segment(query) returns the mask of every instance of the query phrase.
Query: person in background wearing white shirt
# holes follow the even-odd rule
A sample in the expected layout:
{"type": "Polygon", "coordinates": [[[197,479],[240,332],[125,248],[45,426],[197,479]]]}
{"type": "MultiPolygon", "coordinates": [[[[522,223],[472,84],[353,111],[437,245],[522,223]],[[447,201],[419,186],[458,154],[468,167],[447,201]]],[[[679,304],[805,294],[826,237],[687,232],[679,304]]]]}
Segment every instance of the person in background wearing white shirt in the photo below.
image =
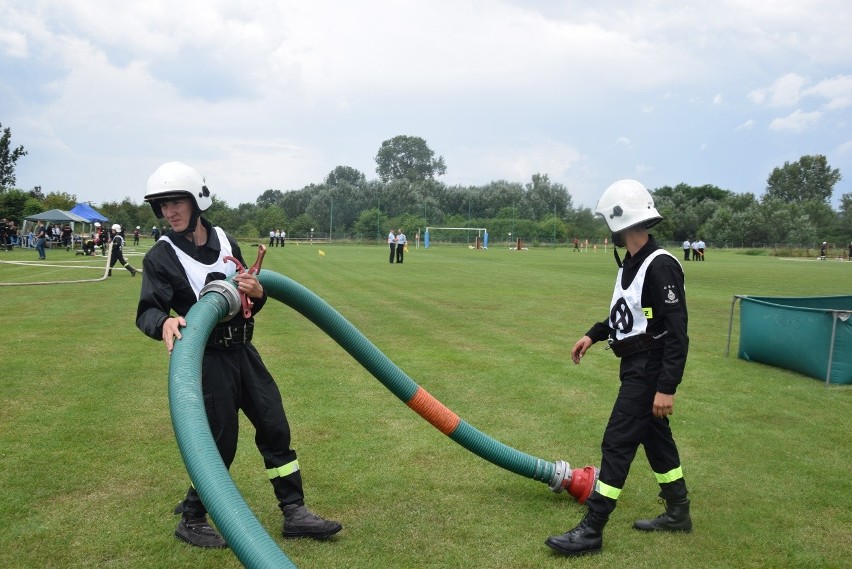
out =
{"type": "Polygon", "coordinates": [[[393,230],[390,230],[387,240],[389,246],[390,252],[389,261],[392,265],[394,263],[396,248],[396,237],[393,230]]]}
{"type": "Polygon", "coordinates": [[[684,254],[684,261],[689,261],[691,245],[691,244],[688,238],[683,242],[682,246],[684,254]]]}
{"type": "Polygon", "coordinates": [[[396,260],[397,264],[402,264],[404,256],[404,251],[407,240],[405,235],[400,228],[397,233],[397,237],[396,239],[397,243],[396,248],[396,260]]]}

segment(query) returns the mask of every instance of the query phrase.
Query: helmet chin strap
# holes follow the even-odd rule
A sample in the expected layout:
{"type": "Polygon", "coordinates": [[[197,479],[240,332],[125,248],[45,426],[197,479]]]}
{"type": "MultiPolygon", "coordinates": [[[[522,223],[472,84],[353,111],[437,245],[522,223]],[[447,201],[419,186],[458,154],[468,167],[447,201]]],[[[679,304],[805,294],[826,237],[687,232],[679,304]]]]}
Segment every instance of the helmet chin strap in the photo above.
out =
{"type": "Polygon", "coordinates": [[[611,236],[613,247],[613,251],[615,260],[619,268],[623,267],[622,266],[622,261],[616,249],[620,246],[622,247],[626,246],[624,239],[623,233],[619,232],[612,232],[611,236]]]}
{"type": "Polygon", "coordinates": [[[195,207],[189,223],[186,229],[177,233],[184,237],[188,237],[191,235],[193,243],[197,246],[199,245],[195,241],[195,231],[197,227],[201,212],[197,207],[195,207]]]}

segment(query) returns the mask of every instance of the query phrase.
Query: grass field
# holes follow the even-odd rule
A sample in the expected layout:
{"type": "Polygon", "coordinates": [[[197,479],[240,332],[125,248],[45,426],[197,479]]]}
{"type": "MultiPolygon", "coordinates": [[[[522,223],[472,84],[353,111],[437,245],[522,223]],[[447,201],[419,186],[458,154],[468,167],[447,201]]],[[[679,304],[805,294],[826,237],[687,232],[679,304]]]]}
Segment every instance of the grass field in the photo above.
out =
{"type": "MultiPolygon", "coordinates": [[[[255,343],[282,390],[312,509],[341,521],[345,530],[331,542],[285,541],[279,536],[281,520],[247,421],[231,475],[259,519],[299,568],[848,567],[852,556],[852,389],[724,355],[732,295],[829,295],[850,293],[852,263],[785,260],[710,250],[705,263],[685,263],[691,344],[685,379],[678,393],[672,424],[691,493],[695,531],[688,535],[647,535],[631,529],[634,518],[659,515],[656,484],[641,450],[604,537],[604,553],[572,561],[556,555],[543,544],[545,537],[573,528],[583,508],[545,485],[502,470],[461,448],[412,412],[309,321],[273,300],[259,316],[255,343]]],[[[241,566],[231,550],[207,551],[190,548],[172,537],[177,518],[170,513],[188,484],[169,419],[165,347],[143,336],[133,323],[141,279],[121,270],[106,281],[46,286],[0,286],[0,320],[4,323],[0,418],[0,568],[228,568],[241,566]]],[[[264,267],[295,279],[331,304],[420,385],[478,429],[523,452],[549,460],[566,459],[574,467],[598,463],[600,439],[618,386],[616,357],[596,344],[578,367],[569,363],[569,349],[594,321],[606,316],[616,267],[610,254],[543,248],[522,252],[442,247],[410,251],[403,266],[389,264],[385,247],[339,246],[290,246],[269,250],[264,267]]],[[[103,272],[103,258],[99,270],[0,264],[0,283],[98,278],[103,272]]],[[[87,262],[64,251],[49,251],[47,264],[75,265],[87,262]]],[[[0,261],[37,259],[35,251],[0,252],[0,261]]],[[[244,245],[246,261],[253,262],[256,249],[244,245]]],[[[141,250],[129,255],[134,266],[141,266],[141,250]]],[[[735,355],[739,329],[735,320],[732,351],[735,355]]]]}

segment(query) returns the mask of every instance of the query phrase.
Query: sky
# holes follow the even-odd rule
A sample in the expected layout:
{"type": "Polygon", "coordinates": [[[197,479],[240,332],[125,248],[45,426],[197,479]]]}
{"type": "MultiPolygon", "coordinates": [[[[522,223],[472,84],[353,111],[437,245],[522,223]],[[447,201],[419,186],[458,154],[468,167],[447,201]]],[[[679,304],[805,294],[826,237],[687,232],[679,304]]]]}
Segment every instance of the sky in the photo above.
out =
{"type": "Polygon", "coordinates": [[[575,207],[594,207],[602,191],[616,179],[635,178],[649,187],[710,184],[738,193],[763,194],[771,170],[806,155],[822,154],[844,176],[831,199],[835,207],[852,186],[852,5],[847,0],[583,1],[510,0],[222,1],[3,0],[0,4],[0,125],[11,128],[13,148],[22,144],[29,153],[16,163],[17,187],[70,194],[94,204],[128,199],[141,204],[148,176],[163,162],[181,160],[200,170],[214,194],[231,206],[253,202],[267,189],[290,191],[321,182],[337,166],[350,166],[376,180],[375,157],[383,141],[398,135],[421,137],[446,162],[446,185],[484,185],[497,179],[526,184],[538,172],[567,187],[575,207]]]}

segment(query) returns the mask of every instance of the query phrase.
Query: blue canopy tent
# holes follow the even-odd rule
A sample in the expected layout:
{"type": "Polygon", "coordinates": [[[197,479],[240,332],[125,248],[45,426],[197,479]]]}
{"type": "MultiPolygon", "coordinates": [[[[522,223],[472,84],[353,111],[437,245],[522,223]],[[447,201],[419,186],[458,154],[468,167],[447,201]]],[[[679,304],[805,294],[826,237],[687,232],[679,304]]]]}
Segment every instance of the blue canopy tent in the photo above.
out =
{"type": "Polygon", "coordinates": [[[103,223],[109,220],[86,203],[78,203],[69,211],[85,219],[90,223],[99,222],[103,223]]]}

